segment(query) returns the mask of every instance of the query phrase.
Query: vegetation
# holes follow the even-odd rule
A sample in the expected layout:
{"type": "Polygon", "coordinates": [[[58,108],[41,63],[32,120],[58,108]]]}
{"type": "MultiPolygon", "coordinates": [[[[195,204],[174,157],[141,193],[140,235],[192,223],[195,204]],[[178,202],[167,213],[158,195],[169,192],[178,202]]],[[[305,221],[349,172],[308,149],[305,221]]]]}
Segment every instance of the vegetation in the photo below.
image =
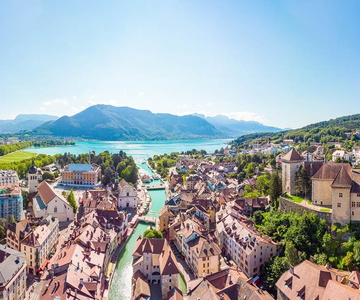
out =
{"type": "Polygon", "coordinates": [[[71,189],[69,194],[67,198],[68,203],[72,206],[74,214],[76,214],[78,209],[78,208],[75,198],[73,190],[71,189]]]}
{"type": "Polygon", "coordinates": [[[102,179],[102,183],[106,185],[115,181],[115,174],[117,173],[120,180],[123,179],[128,182],[134,184],[136,183],[138,176],[138,169],[134,160],[131,156],[127,156],[125,152],[121,150],[119,153],[111,154],[107,151],[102,152],[98,155],[92,154],[84,154],[74,155],[69,153],[65,153],[62,155],[58,155],[57,160],[61,167],[73,163],[82,163],[86,164],[90,162],[99,165],[101,169],[103,175],[102,179]]]}
{"type": "Polygon", "coordinates": [[[34,156],[31,158],[26,158],[22,160],[19,161],[5,162],[0,161],[0,169],[5,170],[15,170],[18,174],[20,178],[24,178],[26,174],[26,173],[32,165],[33,161],[36,167],[41,167],[54,163],[57,159],[58,155],[56,155],[52,156],[43,154],[39,154],[39,155],[34,156]]]}
{"type": "Polygon", "coordinates": [[[42,141],[38,141],[33,143],[33,146],[36,147],[43,147],[60,146],[75,145],[75,143],[74,141],[60,140],[44,140],[42,141]]]}
{"type": "Polygon", "coordinates": [[[4,239],[6,238],[7,222],[7,220],[3,218],[0,218],[0,242],[4,239]]]}
{"type": "Polygon", "coordinates": [[[328,155],[327,158],[328,159],[334,146],[329,144],[331,142],[344,142],[344,148],[349,150],[356,145],[360,145],[360,136],[356,135],[351,135],[349,138],[345,133],[360,129],[360,114],[347,116],[327,121],[325,121],[309,125],[299,129],[285,131],[273,133],[256,133],[242,136],[233,141],[233,144],[241,148],[247,148],[255,141],[262,143],[266,143],[270,141],[274,143],[282,143],[284,139],[293,139],[295,143],[299,144],[301,151],[306,150],[315,150],[310,147],[310,142],[322,143],[325,147],[328,155]]]}
{"type": "Polygon", "coordinates": [[[148,161],[149,165],[159,173],[161,177],[165,178],[168,176],[169,172],[169,168],[174,167],[179,159],[177,158],[178,153],[171,153],[170,155],[166,154],[162,155],[156,155],[152,158],[149,158],[148,161]]]}
{"type": "Polygon", "coordinates": [[[163,236],[162,232],[159,231],[155,229],[148,229],[143,233],[143,237],[146,238],[163,238],[163,236]]]}
{"type": "Polygon", "coordinates": [[[37,156],[37,155],[38,154],[29,152],[18,150],[20,151],[13,152],[0,157],[0,163],[9,163],[26,160],[26,159],[30,159],[37,156]]]}
{"type": "Polygon", "coordinates": [[[26,148],[32,145],[32,142],[21,142],[12,144],[4,145],[0,145],[0,156],[2,156],[18,150],[26,148]]]}

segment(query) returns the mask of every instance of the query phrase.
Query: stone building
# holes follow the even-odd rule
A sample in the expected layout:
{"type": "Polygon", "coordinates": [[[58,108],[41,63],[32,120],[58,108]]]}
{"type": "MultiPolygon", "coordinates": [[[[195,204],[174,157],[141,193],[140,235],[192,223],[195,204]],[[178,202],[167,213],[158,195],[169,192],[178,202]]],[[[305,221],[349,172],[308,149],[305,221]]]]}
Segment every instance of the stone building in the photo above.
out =
{"type": "Polygon", "coordinates": [[[291,149],[286,155],[282,157],[282,189],[283,193],[292,194],[294,194],[295,190],[295,173],[299,170],[300,166],[304,166],[304,159],[295,149],[291,149]]]}
{"type": "Polygon", "coordinates": [[[177,265],[177,261],[168,243],[165,239],[158,239],[144,238],[140,236],[137,240],[133,254],[133,299],[137,299],[138,295],[135,294],[136,288],[139,284],[139,280],[141,280],[143,285],[152,285],[161,289],[161,295],[164,300],[171,289],[178,286],[178,278],[180,273],[177,265]]]}

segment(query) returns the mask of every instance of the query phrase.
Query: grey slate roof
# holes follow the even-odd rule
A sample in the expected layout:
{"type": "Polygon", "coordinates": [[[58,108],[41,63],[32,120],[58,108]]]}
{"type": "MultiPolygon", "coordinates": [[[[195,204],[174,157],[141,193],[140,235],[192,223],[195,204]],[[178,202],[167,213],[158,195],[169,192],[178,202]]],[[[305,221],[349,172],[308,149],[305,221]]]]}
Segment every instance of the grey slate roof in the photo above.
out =
{"type": "Polygon", "coordinates": [[[26,258],[24,254],[18,251],[12,249],[4,245],[0,245],[0,284],[5,284],[9,282],[14,276],[23,266],[26,262],[26,258]]]}

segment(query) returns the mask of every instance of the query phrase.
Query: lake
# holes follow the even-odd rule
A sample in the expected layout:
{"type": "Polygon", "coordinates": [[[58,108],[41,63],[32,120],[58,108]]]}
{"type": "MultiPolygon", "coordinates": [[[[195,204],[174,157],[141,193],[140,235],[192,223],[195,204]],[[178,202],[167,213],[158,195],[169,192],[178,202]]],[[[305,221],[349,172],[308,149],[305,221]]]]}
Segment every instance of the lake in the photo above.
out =
{"type": "Polygon", "coordinates": [[[103,151],[107,150],[111,153],[115,153],[121,150],[125,151],[129,155],[133,156],[137,162],[146,159],[155,155],[174,152],[188,151],[194,149],[201,150],[205,150],[210,153],[222,147],[226,148],[226,143],[231,141],[231,139],[212,139],[210,140],[200,139],[194,140],[163,140],[141,141],[78,141],[75,145],[67,146],[41,147],[30,147],[25,150],[30,152],[53,155],[55,154],[69,152],[73,154],[87,153],[91,150],[97,154],[103,151]]]}

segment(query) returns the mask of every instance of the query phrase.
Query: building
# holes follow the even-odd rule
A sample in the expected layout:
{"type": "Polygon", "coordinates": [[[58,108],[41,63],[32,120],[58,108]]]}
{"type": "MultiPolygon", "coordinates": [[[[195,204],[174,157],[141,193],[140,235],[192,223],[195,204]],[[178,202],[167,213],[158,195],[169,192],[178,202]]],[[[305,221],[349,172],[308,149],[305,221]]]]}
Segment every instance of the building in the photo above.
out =
{"type": "Polygon", "coordinates": [[[159,215],[159,230],[162,232],[167,231],[171,222],[174,218],[174,215],[169,208],[170,207],[166,205],[160,210],[159,215]]]}
{"type": "Polygon", "coordinates": [[[18,173],[12,170],[0,170],[0,186],[11,185],[18,185],[19,183],[18,173]]]}
{"type": "Polygon", "coordinates": [[[360,221],[360,172],[355,169],[351,169],[351,165],[348,163],[340,163],[328,162],[321,167],[312,178],[312,199],[315,205],[327,206],[332,208],[332,223],[348,224],[351,221],[360,221]]]}
{"type": "Polygon", "coordinates": [[[245,275],[237,269],[233,267],[231,268],[227,268],[207,276],[193,280],[187,283],[188,291],[187,300],[233,300],[237,299],[266,300],[274,300],[274,298],[268,293],[249,282],[245,275]]]}
{"type": "Polygon", "coordinates": [[[0,299],[13,300],[20,300],[26,298],[26,259],[24,254],[18,251],[3,245],[0,245],[0,299]]]}
{"type": "Polygon", "coordinates": [[[28,179],[29,194],[35,193],[37,190],[38,185],[39,183],[38,170],[33,164],[28,171],[27,177],[28,179]]]}
{"type": "Polygon", "coordinates": [[[73,221],[75,215],[72,207],[64,197],[56,192],[46,181],[42,181],[37,187],[37,191],[35,195],[32,200],[33,206],[33,212],[35,217],[38,218],[42,217],[45,218],[50,215],[57,218],[61,222],[73,221]]]}
{"type": "Polygon", "coordinates": [[[292,194],[294,194],[295,190],[295,173],[299,170],[300,166],[303,166],[304,159],[295,149],[291,149],[286,155],[282,157],[282,189],[283,193],[292,194]]]}
{"type": "Polygon", "coordinates": [[[19,226],[14,226],[8,229],[8,236],[6,240],[6,245],[25,254],[26,258],[27,272],[34,274],[37,274],[45,268],[48,262],[48,256],[57,242],[59,234],[59,220],[49,215],[46,219],[40,221],[36,227],[30,227],[28,223],[22,222],[19,226]]]}
{"type": "Polygon", "coordinates": [[[173,288],[178,286],[178,278],[180,273],[177,265],[177,261],[168,243],[165,239],[159,239],[143,238],[140,236],[137,240],[133,254],[133,295],[132,299],[140,299],[138,294],[134,293],[140,289],[137,288],[140,283],[144,287],[141,289],[149,291],[146,286],[152,285],[160,289],[161,291],[162,298],[166,298],[168,294],[173,288]]]}
{"type": "Polygon", "coordinates": [[[84,215],[88,214],[96,209],[109,210],[116,210],[117,206],[117,198],[111,194],[109,194],[109,191],[101,190],[87,190],[83,193],[81,201],[79,201],[82,206],[84,210],[84,215]]]}
{"type": "Polygon", "coordinates": [[[360,292],[359,288],[352,288],[353,284],[350,275],[349,285],[347,284],[349,277],[349,272],[341,271],[329,267],[329,265],[325,266],[317,265],[307,260],[294,267],[292,267],[282,275],[276,284],[277,290],[277,299],[282,300],[290,300],[294,299],[305,300],[315,299],[324,300],[336,299],[337,300],[360,299],[360,292]]]}
{"type": "Polygon", "coordinates": [[[350,161],[351,159],[351,157],[349,153],[345,150],[335,150],[332,155],[332,161],[336,162],[339,161],[350,161]]]}
{"type": "Polygon", "coordinates": [[[0,185],[0,218],[8,219],[11,215],[14,216],[15,220],[18,221],[24,219],[23,206],[23,199],[22,195],[21,190],[18,184],[9,184],[5,185],[0,185]]]}
{"type": "Polygon", "coordinates": [[[228,257],[230,257],[244,274],[249,277],[253,277],[260,274],[260,269],[270,258],[275,256],[277,252],[277,244],[268,237],[261,235],[256,229],[252,222],[241,215],[237,215],[220,212],[218,212],[217,215],[218,222],[216,226],[216,233],[220,247],[228,257]]]}
{"type": "Polygon", "coordinates": [[[136,189],[132,186],[127,183],[123,178],[119,183],[118,198],[118,207],[119,209],[130,208],[136,209],[139,203],[139,201],[136,189]]]}
{"type": "Polygon", "coordinates": [[[74,185],[87,186],[92,187],[98,185],[101,178],[101,169],[99,165],[93,164],[70,164],[64,168],[61,172],[61,178],[60,183],[64,185],[74,185]]]}

